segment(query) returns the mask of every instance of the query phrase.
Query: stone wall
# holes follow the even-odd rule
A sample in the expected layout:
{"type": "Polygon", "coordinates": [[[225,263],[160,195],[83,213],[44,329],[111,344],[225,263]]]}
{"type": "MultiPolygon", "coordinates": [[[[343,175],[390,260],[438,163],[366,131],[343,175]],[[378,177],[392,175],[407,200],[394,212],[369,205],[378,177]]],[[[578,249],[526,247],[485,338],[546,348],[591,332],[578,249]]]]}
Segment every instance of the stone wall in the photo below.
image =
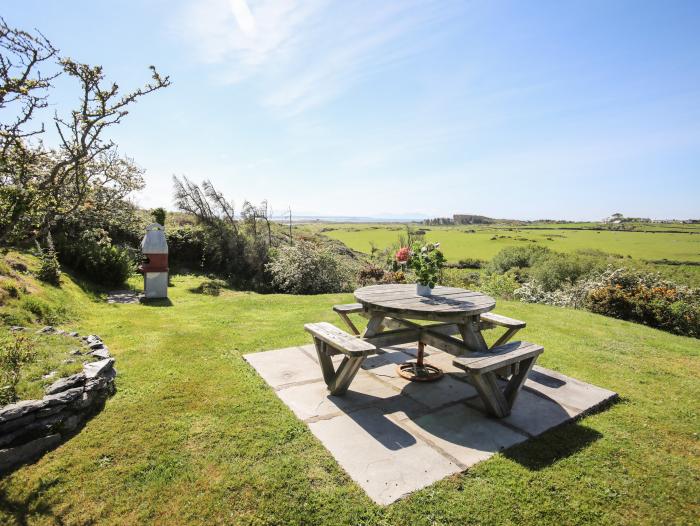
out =
{"type": "MultiPolygon", "coordinates": [[[[107,398],[114,393],[116,372],[114,365],[115,360],[109,354],[108,350],[99,337],[93,335],[82,338],[83,342],[88,348],[88,354],[101,359],[93,362],[84,363],[82,372],[58,380],[46,388],[46,394],[41,400],[26,400],[0,407],[0,473],[6,473],[26,462],[32,460],[66,440],[73,433],[90,417],[102,408],[107,398]]],[[[42,332],[53,332],[44,328],[42,332]]]]}

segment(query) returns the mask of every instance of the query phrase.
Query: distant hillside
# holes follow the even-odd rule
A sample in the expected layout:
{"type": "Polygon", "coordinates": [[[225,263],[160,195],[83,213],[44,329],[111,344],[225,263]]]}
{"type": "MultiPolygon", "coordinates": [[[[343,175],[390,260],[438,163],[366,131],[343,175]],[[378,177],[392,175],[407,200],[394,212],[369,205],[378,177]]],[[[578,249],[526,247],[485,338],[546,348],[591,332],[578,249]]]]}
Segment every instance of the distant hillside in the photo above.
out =
{"type": "Polygon", "coordinates": [[[478,215],[454,214],[453,216],[453,220],[455,224],[491,224],[496,222],[496,219],[478,215]]]}

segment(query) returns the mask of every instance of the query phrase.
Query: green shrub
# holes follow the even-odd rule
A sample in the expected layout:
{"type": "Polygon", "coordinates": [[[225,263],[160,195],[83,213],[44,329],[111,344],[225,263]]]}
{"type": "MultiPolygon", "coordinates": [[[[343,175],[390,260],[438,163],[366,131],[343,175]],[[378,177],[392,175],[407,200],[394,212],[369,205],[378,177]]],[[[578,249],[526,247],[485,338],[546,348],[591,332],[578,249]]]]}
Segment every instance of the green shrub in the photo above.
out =
{"type": "Polygon", "coordinates": [[[502,249],[490,262],[486,268],[489,272],[502,274],[512,269],[532,267],[537,260],[550,254],[551,252],[548,248],[534,245],[529,246],[513,246],[502,249]]]}
{"type": "Polygon", "coordinates": [[[536,259],[529,272],[530,277],[536,279],[542,286],[545,291],[554,291],[566,285],[571,285],[584,276],[588,274],[596,268],[600,268],[600,265],[595,258],[579,256],[571,254],[564,254],[550,253],[536,259]]]}
{"type": "Polygon", "coordinates": [[[55,250],[51,235],[49,232],[46,242],[47,246],[44,250],[37,242],[37,248],[39,253],[40,265],[37,275],[39,280],[55,285],[59,285],[61,272],[57,254],[55,250]]]}
{"type": "Polygon", "coordinates": [[[484,262],[478,259],[474,258],[464,258],[459,260],[457,264],[457,268],[464,269],[479,269],[483,267],[484,262]]]}
{"type": "Polygon", "coordinates": [[[480,290],[481,276],[480,272],[469,271],[465,269],[453,268],[445,268],[442,272],[440,283],[442,285],[473,290],[480,290]]]}
{"type": "Polygon", "coordinates": [[[20,302],[20,307],[34,316],[37,322],[53,325],[57,324],[66,319],[67,315],[67,311],[63,306],[55,307],[43,300],[32,296],[25,296],[20,302]]]}
{"type": "Polygon", "coordinates": [[[20,288],[16,284],[11,281],[5,280],[0,282],[0,289],[6,292],[8,297],[11,298],[16,299],[20,297],[20,288]]]}
{"type": "Polygon", "coordinates": [[[0,340],[0,406],[18,401],[17,400],[17,386],[21,377],[22,367],[27,364],[32,362],[36,357],[32,342],[25,336],[21,334],[10,333],[4,336],[0,340]]]}
{"type": "Polygon", "coordinates": [[[160,224],[161,226],[165,226],[166,212],[165,208],[159,207],[152,210],[151,214],[154,219],[156,223],[160,224]]]}
{"type": "Polygon", "coordinates": [[[300,241],[290,246],[283,246],[270,252],[270,261],[266,266],[266,270],[270,274],[273,287],[282,292],[294,294],[310,294],[340,292],[351,290],[350,273],[337,255],[327,248],[319,247],[312,243],[304,241],[300,241]]]}
{"type": "Polygon", "coordinates": [[[521,286],[512,270],[503,274],[499,274],[495,273],[487,275],[483,277],[479,286],[481,291],[491,295],[507,299],[513,298],[516,290],[521,286]]]}
{"type": "Polygon", "coordinates": [[[13,273],[10,266],[4,259],[0,259],[0,275],[5,276],[9,276],[13,273]]]}
{"type": "Polygon", "coordinates": [[[61,239],[62,258],[65,262],[87,278],[96,283],[107,286],[118,286],[123,284],[133,272],[135,264],[134,256],[128,249],[112,245],[111,240],[103,229],[87,230],[76,240],[61,239]]]}
{"type": "Polygon", "coordinates": [[[226,287],[227,283],[223,280],[217,279],[208,279],[204,281],[198,286],[190,291],[195,293],[214,296],[219,296],[221,289],[226,287]]]}
{"type": "Polygon", "coordinates": [[[189,270],[199,270],[203,268],[205,245],[205,232],[199,227],[189,225],[186,225],[166,230],[166,238],[169,249],[169,266],[189,270]]]}

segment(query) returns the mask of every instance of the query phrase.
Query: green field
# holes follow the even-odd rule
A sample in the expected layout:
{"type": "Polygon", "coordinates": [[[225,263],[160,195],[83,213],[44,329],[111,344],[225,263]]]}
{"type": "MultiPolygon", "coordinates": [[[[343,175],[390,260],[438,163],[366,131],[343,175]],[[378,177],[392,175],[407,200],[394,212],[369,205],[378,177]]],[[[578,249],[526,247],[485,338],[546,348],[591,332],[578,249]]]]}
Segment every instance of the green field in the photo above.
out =
{"type": "Polygon", "coordinates": [[[36,462],[0,480],[0,525],[79,524],[394,525],[529,524],[694,524],[699,516],[700,477],[697,400],[700,396],[699,348],[696,340],[585,312],[498,300],[497,311],[529,322],[521,337],[546,346],[540,364],[620,393],[620,403],[497,455],[462,474],[452,476],[387,507],[376,506],[339,467],[333,458],[242,358],[245,353],[310,343],[302,327],[305,322],[325,320],[341,324],[330,306],[353,299],[349,294],[309,296],[266,295],[228,290],[216,298],[191,292],[203,278],[173,275],[169,305],[109,305],[65,275],[62,289],[37,290],[48,302],[67,305],[75,318],[63,327],[101,335],[117,360],[117,392],[79,434],[36,462]]]}
{"type": "MultiPolygon", "coordinates": [[[[489,260],[505,246],[538,244],[563,253],[591,249],[641,260],[670,260],[700,262],[700,227],[691,233],[641,232],[561,229],[521,229],[513,227],[463,227],[417,227],[426,231],[426,239],[431,242],[440,242],[442,250],[449,261],[455,262],[463,258],[473,258],[489,260]]],[[[404,227],[397,225],[326,225],[323,234],[341,241],[350,247],[361,252],[369,253],[373,242],[377,248],[384,248],[396,242],[399,235],[405,231],[404,227]]]]}

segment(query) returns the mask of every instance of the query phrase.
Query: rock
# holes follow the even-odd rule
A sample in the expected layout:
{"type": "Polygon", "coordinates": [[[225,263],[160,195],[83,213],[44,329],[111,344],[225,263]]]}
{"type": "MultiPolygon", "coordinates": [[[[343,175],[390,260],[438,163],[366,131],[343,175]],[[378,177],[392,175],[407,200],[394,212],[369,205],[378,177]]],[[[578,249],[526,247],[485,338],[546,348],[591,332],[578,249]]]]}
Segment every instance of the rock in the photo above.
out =
{"type": "Polygon", "coordinates": [[[25,400],[27,401],[22,401],[12,404],[7,405],[0,409],[0,423],[5,422],[19,418],[29,413],[37,411],[47,406],[49,403],[44,400],[25,400]]]}
{"type": "Polygon", "coordinates": [[[84,373],[80,372],[65,378],[60,379],[55,382],[46,388],[45,392],[50,395],[58,393],[75,387],[84,383],[86,378],[84,373]]]}
{"type": "Polygon", "coordinates": [[[79,398],[72,402],[71,407],[72,409],[81,410],[85,409],[90,406],[93,402],[98,396],[98,391],[94,390],[92,391],[87,391],[83,392],[79,398]]]}
{"type": "Polygon", "coordinates": [[[84,365],[83,371],[88,379],[97,377],[101,375],[103,376],[110,370],[111,370],[115,361],[114,358],[108,358],[96,362],[88,363],[84,365]]]}
{"type": "Polygon", "coordinates": [[[67,359],[62,361],[63,364],[70,364],[75,363],[76,360],[72,359],[67,359]]]}
{"type": "Polygon", "coordinates": [[[37,419],[46,417],[57,413],[63,410],[64,409],[62,406],[58,405],[57,406],[49,407],[40,410],[35,413],[37,419]]]}
{"type": "Polygon", "coordinates": [[[68,336],[76,338],[79,337],[79,333],[75,331],[68,333],[68,336]]]}
{"type": "Polygon", "coordinates": [[[36,439],[20,446],[0,450],[0,472],[5,472],[17,465],[36,458],[46,451],[59,444],[61,440],[61,434],[55,433],[50,435],[36,439]]]}
{"type": "Polygon", "coordinates": [[[41,329],[40,329],[35,333],[40,334],[49,334],[55,332],[55,328],[52,326],[46,326],[41,329]]]}
{"type": "Polygon", "coordinates": [[[12,326],[10,329],[10,331],[15,332],[19,332],[26,331],[26,328],[22,326],[12,326]]]}
{"type": "Polygon", "coordinates": [[[102,342],[101,338],[99,336],[95,335],[90,335],[83,337],[83,340],[87,342],[88,344],[98,342],[102,342]]]}
{"type": "Polygon", "coordinates": [[[82,415],[78,414],[74,414],[65,419],[61,426],[61,431],[73,431],[79,426],[83,419],[82,415]]]}
{"type": "Polygon", "coordinates": [[[104,342],[99,341],[97,342],[89,343],[88,345],[89,349],[94,350],[101,349],[105,347],[103,343],[104,342]]]}
{"type": "Polygon", "coordinates": [[[56,330],[55,330],[54,334],[57,335],[64,335],[68,333],[64,330],[60,329],[56,330]]]}
{"type": "Polygon", "coordinates": [[[75,400],[80,397],[83,392],[83,387],[81,386],[63,391],[55,394],[45,396],[43,401],[46,401],[49,406],[53,406],[63,404],[67,404],[75,400]]]}
{"type": "Polygon", "coordinates": [[[110,358],[110,354],[107,348],[106,347],[104,348],[95,350],[89,353],[87,353],[91,355],[101,359],[105,359],[110,358]]]}
{"type": "Polygon", "coordinates": [[[81,355],[82,353],[80,349],[76,348],[69,352],[71,353],[68,354],[73,355],[81,355]]]}
{"type": "Polygon", "coordinates": [[[11,432],[17,429],[27,425],[36,419],[37,412],[32,412],[22,417],[0,424],[0,435],[11,432]]]}
{"type": "Polygon", "coordinates": [[[59,411],[57,413],[42,419],[38,419],[34,422],[31,423],[24,428],[22,428],[28,432],[38,432],[41,434],[47,434],[56,429],[58,425],[62,423],[70,413],[66,411],[59,411]]]}
{"type": "Polygon", "coordinates": [[[42,375],[42,379],[49,379],[54,377],[57,373],[57,371],[51,371],[51,372],[45,375],[42,375]]]}

